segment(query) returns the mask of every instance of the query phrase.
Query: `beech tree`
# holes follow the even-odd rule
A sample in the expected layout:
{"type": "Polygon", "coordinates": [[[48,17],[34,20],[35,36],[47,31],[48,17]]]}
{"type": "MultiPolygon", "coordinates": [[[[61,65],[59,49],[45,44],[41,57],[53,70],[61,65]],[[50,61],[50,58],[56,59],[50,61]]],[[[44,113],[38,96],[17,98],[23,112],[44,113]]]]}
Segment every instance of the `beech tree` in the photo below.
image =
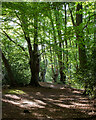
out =
{"type": "MultiPolygon", "coordinates": [[[[0,31],[2,34],[2,50],[4,53],[3,60],[4,56],[6,59],[3,63],[3,73],[4,71],[4,62],[7,61],[10,67],[10,70],[6,69],[7,72],[12,71],[13,78],[12,75],[9,80],[12,81],[11,79],[14,79],[15,82],[12,82],[12,84],[16,82],[16,83],[28,84],[32,86],[40,86],[39,81],[47,82],[47,81],[64,84],[70,84],[74,87],[83,88],[85,89],[85,95],[89,90],[94,92],[95,85],[92,84],[95,83],[95,45],[95,29],[91,26],[94,26],[96,13],[95,15],[95,11],[94,2],[73,2],[71,3],[67,2],[61,3],[63,2],[48,2],[50,3],[33,2],[35,3],[27,2],[22,3],[18,2],[7,2],[2,4],[2,28],[0,31]],[[18,79],[14,78],[18,75],[18,79]]],[[[5,75],[6,77],[6,72],[5,75]]]]}

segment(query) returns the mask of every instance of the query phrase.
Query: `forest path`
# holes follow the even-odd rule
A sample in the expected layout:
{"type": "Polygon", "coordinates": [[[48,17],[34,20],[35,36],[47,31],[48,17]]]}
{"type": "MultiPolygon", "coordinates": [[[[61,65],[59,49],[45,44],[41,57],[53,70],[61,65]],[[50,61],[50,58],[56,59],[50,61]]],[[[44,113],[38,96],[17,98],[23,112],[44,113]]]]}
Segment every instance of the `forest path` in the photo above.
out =
{"type": "Polygon", "coordinates": [[[84,91],[71,88],[69,86],[65,85],[59,85],[61,84],[56,85],[51,83],[46,83],[40,82],[40,84],[45,87],[41,87],[39,88],[33,87],[21,87],[14,89],[8,89],[3,90],[2,101],[3,106],[2,107],[2,113],[3,119],[5,118],[15,120],[21,120],[36,119],[41,120],[39,119],[47,120],[47,118],[55,120],[56,119],[60,120],[61,119],[67,119],[69,120],[78,119],[80,118],[81,120],[85,119],[88,120],[88,119],[92,120],[96,120],[96,108],[95,103],[96,105],[96,100],[91,100],[87,97],[83,97],[82,92],[84,91]],[[12,91],[10,92],[8,92],[8,91],[12,91]],[[7,92],[6,94],[6,90],[7,92]]]}

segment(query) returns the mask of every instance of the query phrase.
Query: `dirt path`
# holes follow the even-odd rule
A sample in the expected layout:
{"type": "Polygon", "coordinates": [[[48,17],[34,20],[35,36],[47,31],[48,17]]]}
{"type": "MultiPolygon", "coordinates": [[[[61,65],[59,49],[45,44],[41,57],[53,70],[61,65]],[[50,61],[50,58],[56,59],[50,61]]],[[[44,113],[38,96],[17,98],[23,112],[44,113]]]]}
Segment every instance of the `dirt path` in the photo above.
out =
{"type": "Polygon", "coordinates": [[[5,91],[7,90],[3,90],[2,104],[3,104],[2,108],[3,114],[2,112],[3,120],[5,119],[8,120],[8,118],[13,120],[17,120],[38,119],[42,119],[46,120],[47,118],[55,120],[56,119],[66,119],[71,120],[79,118],[83,118],[81,120],[85,119],[88,120],[88,119],[92,120],[96,120],[96,108],[95,106],[96,100],[91,100],[86,97],[83,96],[81,90],[78,90],[70,88],[67,86],[62,85],[57,85],[46,83],[39,83],[43,86],[45,86],[45,88],[38,88],[24,87],[16,89],[14,90],[21,90],[25,93],[23,94],[11,94],[9,93],[5,94],[5,91]]]}

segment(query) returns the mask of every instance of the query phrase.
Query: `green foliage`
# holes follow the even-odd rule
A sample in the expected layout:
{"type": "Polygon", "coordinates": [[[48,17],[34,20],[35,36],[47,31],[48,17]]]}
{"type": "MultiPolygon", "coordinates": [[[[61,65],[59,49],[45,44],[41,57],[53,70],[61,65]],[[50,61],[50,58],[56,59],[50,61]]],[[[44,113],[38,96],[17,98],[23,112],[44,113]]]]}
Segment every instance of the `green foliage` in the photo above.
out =
{"type": "Polygon", "coordinates": [[[53,77],[52,79],[53,74],[52,73],[51,66],[47,65],[50,67],[47,68],[46,75],[46,82],[53,82],[53,77]]]}
{"type": "MultiPolygon", "coordinates": [[[[35,42],[39,47],[38,53],[41,55],[40,66],[40,74],[45,68],[46,70],[46,81],[48,81],[52,82],[53,81],[52,64],[55,70],[56,65],[57,66],[59,73],[57,81],[57,83],[60,83],[60,64],[58,63],[62,62],[64,70],[61,70],[65,73],[66,77],[66,84],[70,84],[75,87],[80,88],[84,88],[84,87],[87,82],[87,92],[94,93],[94,88],[96,87],[94,71],[95,71],[96,65],[94,48],[94,30],[93,26],[95,25],[94,22],[94,2],[86,2],[80,3],[82,2],[65,3],[60,2],[58,3],[53,2],[55,3],[48,2],[50,3],[30,2],[3,2],[2,5],[2,15],[3,13],[2,22],[2,29],[0,29],[0,33],[2,33],[2,38],[1,36],[2,42],[2,50],[8,61],[11,66],[15,79],[15,80],[19,85],[21,84],[25,85],[30,83],[31,73],[29,65],[29,54],[28,47],[27,43],[25,39],[25,32],[27,37],[29,36],[31,41],[32,49],[33,51],[34,47],[34,39],[35,39],[34,34],[34,20],[38,15],[37,21],[38,25],[37,33],[38,31],[38,41],[35,41],[35,42]],[[79,59],[80,54],[79,52],[78,46],[80,46],[79,48],[84,49],[87,57],[87,67],[83,72],[80,68],[80,57],[79,59]],[[73,18],[75,23],[76,23],[76,14],[83,14],[83,22],[77,26],[73,27],[69,8],[69,6],[72,11],[73,18]],[[76,12],[77,3],[82,4],[83,8],[76,12]],[[46,65],[43,60],[45,60],[43,59],[47,58],[48,62],[48,63],[47,67],[46,65]],[[3,31],[5,31],[9,36],[12,40],[10,41],[3,31]],[[67,16],[65,17],[65,5],[66,3],[66,8],[67,16]],[[80,36],[78,40],[76,34],[80,36]],[[24,49],[23,51],[21,47],[20,48],[21,45],[24,49]],[[67,22],[65,26],[65,21],[67,22]]],[[[9,80],[8,75],[5,69],[3,63],[2,65],[4,77],[3,80],[3,84],[10,84],[11,81],[9,80]]]]}

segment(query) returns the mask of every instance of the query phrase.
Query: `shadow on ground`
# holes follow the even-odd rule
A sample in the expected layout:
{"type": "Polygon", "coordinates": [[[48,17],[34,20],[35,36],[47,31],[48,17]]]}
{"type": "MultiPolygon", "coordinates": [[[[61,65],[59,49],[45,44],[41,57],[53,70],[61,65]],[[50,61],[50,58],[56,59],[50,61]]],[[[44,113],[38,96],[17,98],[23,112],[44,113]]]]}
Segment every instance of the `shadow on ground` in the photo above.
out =
{"type": "Polygon", "coordinates": [[[20,88],[3,90],[2,105],[2,114],[3,120],[7,118],[7,120],[10,119],[14,120],[35,119],[40,119],[44,120],[51,119],[56,119],[61,120],[59,119],[65,120],[63,119],[69,120],[76,119],[89,120],[87,119],[94,120],[96,119],[96,110],[95,106],[96,100],[91,100],[87,98],[89,97],[84,97],[82,94],[82,90],[73,89],[67,86],[61,85],[57,85],[46,83],[39,83],[43,86],[46,86],[44,87],[37,88],[33,87],[34,88],[28,87],[24,87],[20,88]]]}

